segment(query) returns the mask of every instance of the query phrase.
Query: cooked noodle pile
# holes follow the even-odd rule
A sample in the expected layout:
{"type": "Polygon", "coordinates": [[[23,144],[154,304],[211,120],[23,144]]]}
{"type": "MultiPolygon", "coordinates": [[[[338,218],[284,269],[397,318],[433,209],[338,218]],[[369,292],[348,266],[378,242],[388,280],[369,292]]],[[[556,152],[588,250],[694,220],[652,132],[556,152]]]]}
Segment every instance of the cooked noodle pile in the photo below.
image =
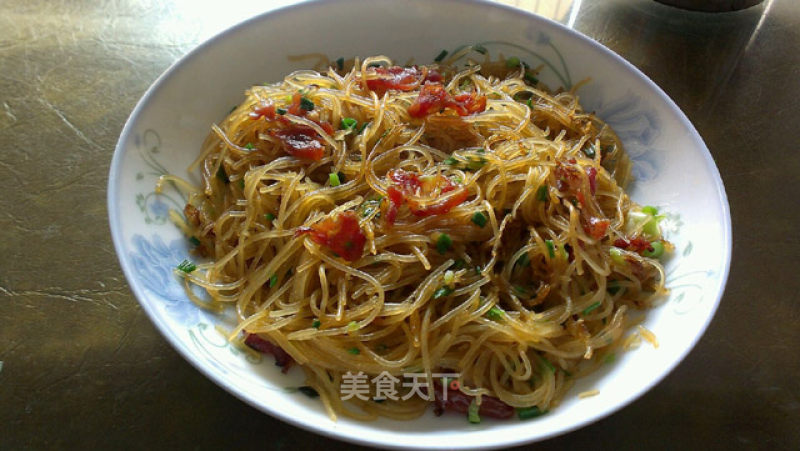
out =
{"type": "MultiPolygon", "coordinates": [[[[432,403],[419,396],[382,402],[357,398],[342,402],[342,383],[348,373],[389,374],[402,381],[405,373],[424,373],[428,386],[444,392],[435,373],[459,373],[459,385],[448,384],[449,401],[438,400],[438,408],[466,411],[467,404],[478,405],[481,414],[504,417],[508,409],[536,407],[541,413],[557,405],[573,379],[597,367],[620,343],[631,310],[644,308],[665,291],[663,268],[656,259],[670,245],[660,237],[655,209],[638,207],[622,190],[631,166],[615,134],[597,118],[581,109],[574,92],[548,93],[523,68],[510,69],[489,60],[457,70],[453,65],[400,68],[383,56],[357,60],[351,70],[297,71],[276,84],[250,87],[244,101],[211,132],[193,169],[202,171],[202,188],[192,188],[174,176],[163,177],[191,192],[184,218],[174,217],[206,262],[181,273],[191,299],[208,308],[234,307],[240,323],[233,335],[299,364],[332,416],[414,418],[432,403]],[[204,287],[211,300],[195,297],[190,286],[204,287]]],[[[398,382],[398,397],[409,391],[398,382]]]]}

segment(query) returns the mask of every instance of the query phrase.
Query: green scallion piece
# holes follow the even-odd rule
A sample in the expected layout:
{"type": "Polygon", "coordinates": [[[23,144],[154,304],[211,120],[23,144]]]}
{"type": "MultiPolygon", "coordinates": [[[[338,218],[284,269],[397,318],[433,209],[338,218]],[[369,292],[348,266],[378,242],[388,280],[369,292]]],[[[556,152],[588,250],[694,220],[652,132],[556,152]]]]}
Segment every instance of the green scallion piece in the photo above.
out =
{"type": "Polygon", "coordinates": [[[451,166],[457,165],[459,163],[457,159],[451,156],[444,160],[444,163],[451,166]]]}
{"type": "Polygon", "coordinates": [[[523,408],[518,408],[516,409],[519,420],[523,420],[535,418],[545,414],[548,411],[541,411],[536,405],[531,407],[523,408]]]}
{"type": "Polygon", "coordinates": [[[331,187],[335,187],[340,185],[341,183],[339,177],[337,173],[330,173],[329,176],[329,184],[331,187]]]}
{"type": "Polygon", "coordinates": [[[445,286],[441,287],[439,287],[434,293],[432,297],[432,299],[438,299],[449,295],[454,291],[452,288],[445,286]]]}
{"type": "Polygon", "coordinates": [[[532,85],[537,85],[539,82],[538,78],[531,74],[530,72],[526,71],[524,78],[525,81],[532,85]]]}
{"type": "Polygon", "coordinates": [[[287,109],[283,108],[277,108],[276,111],[277,114],[280,115],[285,115],[288,111],[287,109]]]}
{"type": "Polygon", "coordinates": [[[471,219],[473,223],[482,228],[486,225],[488,220],[487,218],[483,213],[479,212],[475,212],[472,217],[471,219]]]}
{"type": "Polygon", "coordinates": [[[300,107],[302,110],[309,111],[313,111],[315,106],[313,102],[309,99],[303,96],[300,101],[300,107]]]}
{"type": "Polygon", "coordinates": [[[300,386],[299,388],[298,386],[298,391],[311,398],[315,398],[319,396],[318,392],[313,388],[309,386],[300,386]]]}
{"type": "Polygon", "coordinates": [[[351,321],[347,324],[347,328],[348,332],[353,332],[357,331],[360,327],[358,323],[355,321],[351,321]]]}
{"type": "Polygon", "coordinates": [[[470,423],[477,424],[481,422],[481,419],[479,415],[479,406],[477,403],[477,399],[473,398],[468,408],[467,416],[470,423]]]}
{"type": "Polygon", "coordinates": [[[447,56],[448,52],[447,50],[443,50],[435,57],[434,61],[437,62],[437,63],[442,61],[447,56]]]}
{"type": "Polygon", "coordinates": [[[551,259],[555,258],[555,245],[553,241],[551,240],[545,240],[545,245],[547,248],[549,256],[551,259]]]}
{"type": "Polygon", "coordinates": [[[245,148],[249,150],[251,150],[255,149],[255,147],[253,143],[248,142],[244,147],[245,148]]]}
{"type": "Polygon", "coordinates": [[[481,54],[483,54],[485,55],[488,51],[483,45],[477,44],[472,47],[473,50],[481,54]]]}
{"type": "Polygon", "coordinates": [[[551,372],[555,372],[556,370],[555,366],[547,359],[543,357],[540,357],[541,361],[545,367],[551,371],[551,372]]]}
{"type": "Polygon", "coordinates": [[[494,321],[498,321],[504,318],[505,312],[497,306],[493,306],[487,313],[487,317],[492,320],[494,321]]]}
{"type": "Polygon", "coordinates": [[[612,247],[609,249],[609,253],[612,260],[613,261],[618,264],[625,264],[625,259],[622,250],[616,247],[612,247]]]}
{"type": "Polygon", "coordinates": [[[460,258],[453,263],[449,269],[454,270],[458,270],[463,268],[466,266],[466,262],[464,259],[460,258]]]}
{"type": "Polygon", "coordinates": [[[339,57],[336,61],[336,65],[338,70],[343,70],[344,60],[344,58],[343,57],[339,57]]]}
{"type": "Polygon", "coordinates": [[[485,157],[476,157],[470,156],[467,163],[466,168],[471,171],[476,171],[483,167],[488,161],[485,157]]]}
{"type": "Polygon", "coordinates": [[[650,243],[650,247],[642,252],[643,256],[651,258],[659,258],[664,253],[665,249],[664,244],[660,241],[654,241],[650,243]]]}
{"type": "Polygon", "coordinates": [[[606,291],[612,295],[614,295],[622,288],[617,280],[612,280],[607,284],[607,288],[606,291]]]}
{"type": "Polygon", "coordinates": [[[177,269],[187,274],[192,272],[196,270],[197,266],[193,263],[188,260],[183,260],[177,267],[177,269]]]}
{"type": "Polygon", "coordinates": [[[312,321],[312,328],[319,329],[321,325],[321,321],[317,319],[316,319],[312,321]]]}
{"type": "Polygon", "coordinates": [[[347,118],[342,118],[340,122],[340,129],[345,130],[353,130],[357,125],[357,120],[353,118],[345,117],[347,118]]]}
{"type": "Polygon", "coordinates": [[[371,122],[364,122],[361,126],[357,131],[357,134],[361,134],[364,130],[369,124],[371,122]]]}
{"type": "Polygon", "coordinates": [[[643,206],[641,210],[642,212],[647,214],[651,216],[655,216],[658,214],[658,210],[656,207],[652,206],[643,206]]]}
{"type": "Polygon", "coordinates": [[[352,355],[356,355],[360,354],[360,349],[356,347],[352,347],[347,350],[348,353],[352,355]]]}
{"type": "Polygon", "coordinates": [[[517,259],[516,264],[517,265],[523,267],[529,266],[530,264],[530,260],[529,256],[527,252],[525,252],[517,259]]]}
{"type": "Polygon", "coordinates": [[[200,240],[197,237],[193,236],[189,238],[189,242],[195,246],[197,246],[201,244],[200,240]]]}
{"type": "Polygon", "coordinates": [[[601,302],[598,301],[590,305],[590,306],[583,310],[582,314],[585,315],[589,314],[590,313],[601,306],[601,302]]]}
{"type": "Polygon", "coordinates": [[[519,67],[521,63],[519,58],[515,56],[511,56],[513,57],[509,57],[506,61],[506,67],[511,68],[519,67]]]}
{"type": "Polygon", "coordinates": [[[223,165],[220,165],[216,175],[217,178],[227,184],[230,182],[229,180],[226,172],[223,165]]]}
{"type": "Polygon", "coordinates": [[[441,233],[437,239],[436,244],[437,251],[442,255],[446,253],[452,246],[452,239],[445,233],[441,233]]]}
{"type": "Polygon", "coordinates": [[[274,287],[277,283],[278,282],[278,278],[277,274],[274,274],[270,277],[269,282],[269,286],[270,288],[274,287]]]}
{"type": "Polygon", "coordinates": [[[275,219],[275,215],[272,213],[266,213],[264,216],[267,222],[270,222],[274,220],[275,219]]]}

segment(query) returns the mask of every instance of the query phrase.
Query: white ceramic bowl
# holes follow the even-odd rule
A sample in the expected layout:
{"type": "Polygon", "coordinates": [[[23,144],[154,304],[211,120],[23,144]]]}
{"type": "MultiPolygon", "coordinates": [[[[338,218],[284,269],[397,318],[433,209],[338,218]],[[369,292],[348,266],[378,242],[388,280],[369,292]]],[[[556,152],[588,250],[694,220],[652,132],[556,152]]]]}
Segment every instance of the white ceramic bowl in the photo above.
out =
{"type": "Polygon", "coordinates": [[[705,330],[718,305],[728,273],[731,248],[729,206],[718,171],[704,143],[686,117],[660,89],[629,63],[594,41],[549,20],[506,7],[474,1],[347,1],[296,5],[247,20],[210,39],[177,62],[151,86],[132,113],[119,139],[110,171],[108,203],[112,236],[123,270],[136,297],[161,332],[186,359],[215,382],[248,403],[292,424],[340,439],[384,447],[457,448],[500,447],[540,440],[575,429],[620,409],[657,383],[685,357],[705,330]],[[636,181],[631,188],[632,197],[640,203],[656,205],[672,213],[669,237],[678,248],[668,267],[671,296],[664,304],[648,312],[644,325],[657,334],[661,347],[645,346],[622,355],[594,375],[578,381],[558,408],[535,420],[488,421],[472,426],[461,415],[427,416],[411,422],[386,420],[364,423],[348,420],[330,421],[319,402],[284,388],[303,385],[299,370],[283,376],[269,358],[255,359],[228,345],[213,326],[218,323],[231,330],[230,318],[200,311],[189,302],[171,269],[189,255],[186,241],[166,218],[168,208],[182,209],[185,199],[173,192],[158,197],[153,191],[157,176],[166,172],[186,176],[186,167],[196,156],[212,122],[218,121],[243,98],[243,91],[255,82],[277,81],[293,70],[310,67],[310,61],[289,61],[288,56],[320,51],[332,58],[384,54],[402,63],[413,56],[418,63],[430,62],[443,49],[485,42],[490,51],[518,56],[533,66],[545,65],[540,78],[551,87],[566,86],[591,76],[592,82],[579,90],[583,105],[614,127],[635,162],[636,181]],[[579,400],[576,393],[595,388],[601,392],[595,397],[579,400]]]}

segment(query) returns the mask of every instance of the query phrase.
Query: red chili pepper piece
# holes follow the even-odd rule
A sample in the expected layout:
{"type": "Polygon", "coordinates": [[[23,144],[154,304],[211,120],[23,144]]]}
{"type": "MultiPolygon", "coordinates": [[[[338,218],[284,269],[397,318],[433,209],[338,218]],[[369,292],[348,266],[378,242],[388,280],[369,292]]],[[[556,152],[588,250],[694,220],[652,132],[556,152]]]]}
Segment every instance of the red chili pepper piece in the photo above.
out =
{"type": "Polygon", "coordinates": [[[440,112],[448,108],[454,110],[459,116],[464,116],[484,111],[486,107],[486,96],[480,96],[475,92],[458,94],[454,97],[448,94],[441,82],[427,82],[423,85],[418,97],[412,105],[407,108],[410,116],[416,118],[422,118],[430,114],[440,112]]]}
{"type": "Polygon", "coordinates": [[[650,248],[651,246],[651,242],[641,237],[637,237],[630,240],[620,239],[616,239],[613,245],[619,248],[630,250],[634,252],[640,253],[650,248]]]}
{"type": "Polygon", "coordinates": [[[275,105],[271,103],[262,103],[249,113],[249,117],[254,120],[258,120],[262,117],[266,117],[269,120],[274,120],[276,111],[275,105]]]}
{"type": "Polygon", "coordinates": [[[594,239],[598,240],[605,236],[607,230],[610,225],[610,221],[607,219],[603,219],[595,217],[591,217],[586,221],[584,221],[583,227],[587,234],[594,239]]]}
{"type": "Polygon", "coordinates": [[[346,211],[339,214],[334,218],[329,217],[320,222],[309,227],[299,227],[294,236],[299,236],[307,233],[313,241],[320,245],[328,247],[330,250],[348,261],[354,261],[358,259],[362,256],[364,247],[366,242],[366,238],[361,229],[356,214],[352,211],[346,211]]]}
{"type": "Polygon", "coordinates": [[[298,158],[319,161],[324,155],[324,145],[320,142],[318,133],[311,127],[303,125],[291,124],[287,128],[272,130],[269,133],[280,140],[285,152],[298,158]]]}

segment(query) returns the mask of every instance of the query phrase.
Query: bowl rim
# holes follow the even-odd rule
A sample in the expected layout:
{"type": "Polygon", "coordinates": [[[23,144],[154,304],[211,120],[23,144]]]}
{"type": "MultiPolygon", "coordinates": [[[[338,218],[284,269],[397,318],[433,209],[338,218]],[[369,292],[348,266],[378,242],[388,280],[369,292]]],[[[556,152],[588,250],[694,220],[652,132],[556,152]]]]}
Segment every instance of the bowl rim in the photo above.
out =
{"type": "MultiPolygon", "coordinates": [[[[715,294],[712,307],[688,346],[684,347],[675,359],[669,361],[659,375],[618,403],[600,409],[583,419],[560,429],[547,432],[537,437],[525,436],[505,436],[494,442],[468,446],[464,444],[453,445],[415,446],[379,441],[374,438],[348,435],[334,428],[324,427],[258,403],[245,390],[227,382],[225,378],[213,372],[187,348],[181,344],[153,306],[141,300],[148,298],[125,254],[118,203],[122,166],[126,145],[141,112],[161,90],[164,84],[181,66],[194,59],[201,58],[205,51],[230,35],[268,18],[307,8],[312,9],[327,2],[323,0],[301,0],[300,2],[269,9],[238,22],[208,37],[176,60],[154,80],[139,100],[126,121],[115,147],[109,171],[107,202],[109,225],[115,251],[126,279],[139,304],[160,333],[180,355],[202,374],[217,385],[252,407],[299,428],[335,439],[362,445],[399,449],[444,449],[463,448],[488,449],[525,444],[560,436],[612,415],[641,397],[659,383],[678,366],[695,347],[706,331],[720,304],[730,271],[732,248],[732,232],[730,207],[722,179],[713,157],[696,129],[683,112],[667,94],[639,69],[607,47],[578,31],[546,17],[505,4],[494,3],[489,0],[444,0],[450,3],[464,3],[503,10],[525,17],[527,21],[543,23],[547,26],[556,28],[607,57],[639,78],[668,108],[683,128],[689,132],[691,140],[701,145],[700,151],[716,192],[722,215],[722,270],[717,284],[712,289],[715,294]]],[[[416,0],[412,3],[425,3],[416,0]]]]}

